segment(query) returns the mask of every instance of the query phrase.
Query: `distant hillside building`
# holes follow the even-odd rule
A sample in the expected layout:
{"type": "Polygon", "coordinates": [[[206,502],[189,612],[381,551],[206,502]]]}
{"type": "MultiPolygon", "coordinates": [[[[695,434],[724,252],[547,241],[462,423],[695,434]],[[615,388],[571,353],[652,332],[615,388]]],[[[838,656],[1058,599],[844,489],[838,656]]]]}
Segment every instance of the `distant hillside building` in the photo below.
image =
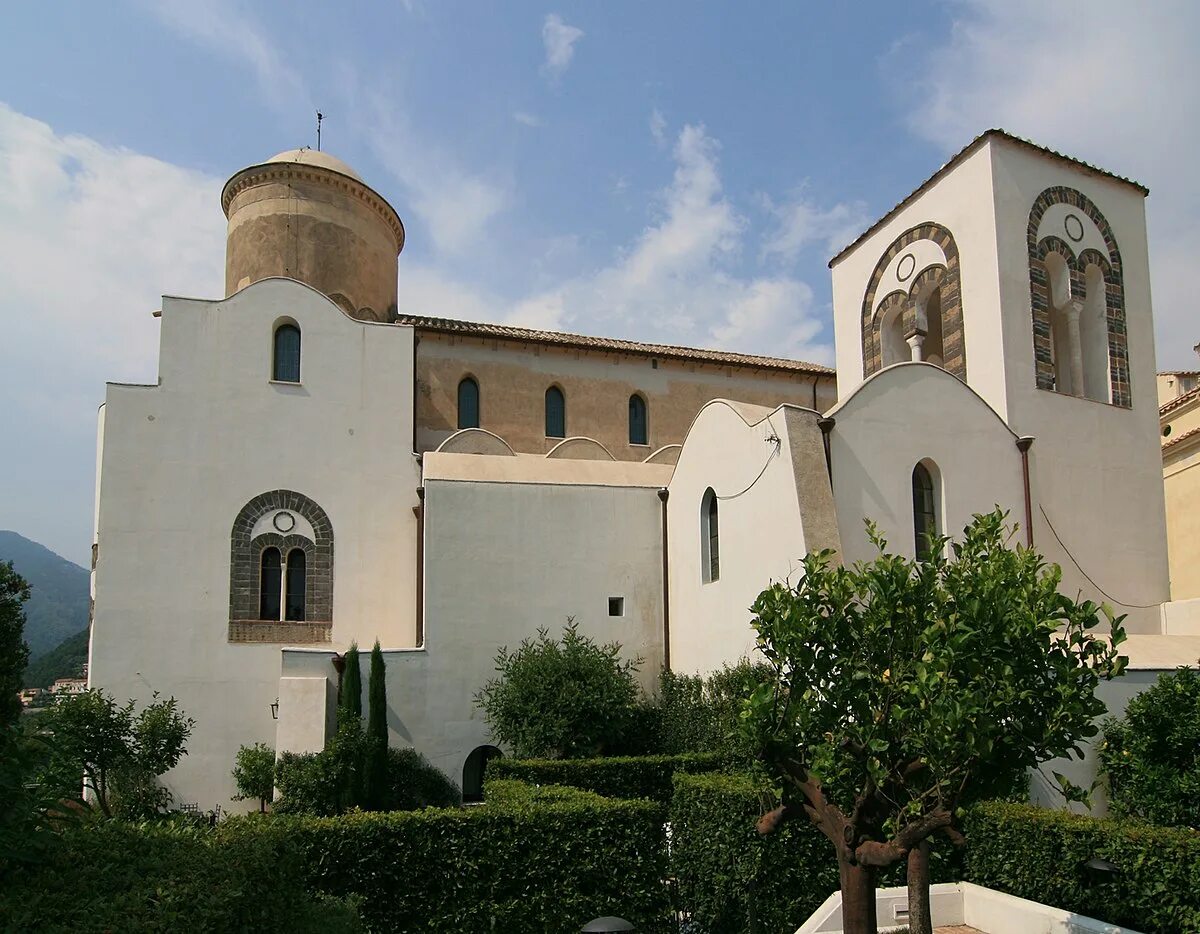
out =
{"type": "MultiPolygon", "coordinates": [[[[1200,636],[1163,636],[1169,589],[1143,187],[998,131],[982,134],[832,261],[837,370],[795,361],[457,321],[397,305],[397,264],[405,233],[397,212],[342,161],[310,150],[289,151],[233,175],[221,198],[230,224],[224,299],[163,298],[159,381],[149,386],[110,384],[101,415],[90,683],[123,698],[173,694],[196,723],[188,755],[166,778],[178,801],[231,808],[233,757],[239,745],[266,742],[278,750],[319,750],[332,729],[340,656],[352,642],[385,647],[391,742],[415,746],[472,794],[494,742],[471,698],[492,672],[496,650],[573,616],[583,631],[642,657],[645,688],[664,665],[686,673],[708,671],[754,650],[747,607],[770,580],[796,574],[803,553],[831,547],[846,561],[870,556],[863,520],[872,518],[897,551],[919,553],[925,531],[955,533],[976,513],[1002,504],[1036,547],[1064,568],[1064,588],[1127,611],[1133,668],[1169,668],[1200,656],[1200,636]]],[[[1114,696],[1115,709],[1153,673],[1134,671],[1114,696]]]]}

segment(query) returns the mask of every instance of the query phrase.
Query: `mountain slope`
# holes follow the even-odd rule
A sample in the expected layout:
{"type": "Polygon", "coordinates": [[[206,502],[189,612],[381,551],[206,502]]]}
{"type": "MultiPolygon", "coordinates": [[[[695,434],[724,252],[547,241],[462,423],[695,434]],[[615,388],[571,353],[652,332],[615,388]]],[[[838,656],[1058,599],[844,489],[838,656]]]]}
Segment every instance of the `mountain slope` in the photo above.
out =
{"type": "Polygon", "coordinates": [[[31,660],[52,650],[65,640],[87,628],[89,612],[89,571],[65,559],[39,544],[11,531],[0,530],[0,561],[12,561],[15,569],[31,585],[32,597],[25,605],[26,616],[25,639],[29,646],[31,660]]]}
{"type": "Polygon", "coordinates": [[[79,677],[88,658],[89,640],[89,631],[86,629],[70,637],[53,649],[30,662],[26,669],[22,683],[24,687],[49,687],[57,678],[79,677]]]}

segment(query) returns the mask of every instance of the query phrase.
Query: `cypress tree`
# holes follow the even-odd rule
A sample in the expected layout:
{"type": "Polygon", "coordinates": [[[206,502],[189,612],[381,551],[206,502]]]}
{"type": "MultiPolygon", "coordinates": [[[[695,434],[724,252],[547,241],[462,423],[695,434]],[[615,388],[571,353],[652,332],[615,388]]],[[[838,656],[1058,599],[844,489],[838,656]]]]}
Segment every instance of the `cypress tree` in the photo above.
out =
{"type": "Polygon", "coordinates": [[[343,674],[339,704],[341,716],[338,721],[358,722],[362,715],[362,691],[359,652],[356,642],[352,642],[345,655],[345,669],[343,674]]]}
{"type": "Polygon", "coordinates": [[[369,808],[384,809],[386,800],[388,737],[386,707],[385,663],[379,643],[376,639],[371,655],[368,689],[368,709],[366,753],[366,795],[369,808]]]}

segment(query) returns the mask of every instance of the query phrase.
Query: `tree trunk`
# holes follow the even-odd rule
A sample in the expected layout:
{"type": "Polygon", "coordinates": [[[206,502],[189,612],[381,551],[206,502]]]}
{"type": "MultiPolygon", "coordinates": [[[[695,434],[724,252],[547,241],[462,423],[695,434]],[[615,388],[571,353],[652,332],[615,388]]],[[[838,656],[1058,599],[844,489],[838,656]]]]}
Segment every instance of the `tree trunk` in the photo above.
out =
{"type": "Polygon", "coordinates": [[[930,907],[929,840],[925,839],[908,851],[907,863],[908,908],[909,912],[908,923],[911,934],[932,934],[933,930],[930,907]]]}
{"type": "Polygon", "coordinates": [[[846,858],[839,855],[839,865],[842,902],[842,927],[844,934],[877,934],[877,925],[875,891],[875,868],[857,863],[852,864],[846,858]]]}

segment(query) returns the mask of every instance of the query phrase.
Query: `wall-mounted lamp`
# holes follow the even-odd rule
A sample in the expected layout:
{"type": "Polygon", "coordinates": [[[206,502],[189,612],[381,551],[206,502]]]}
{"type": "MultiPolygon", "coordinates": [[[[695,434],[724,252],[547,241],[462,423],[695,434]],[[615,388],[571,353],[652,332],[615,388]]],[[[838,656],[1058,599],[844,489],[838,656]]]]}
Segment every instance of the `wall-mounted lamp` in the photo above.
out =
{"type": "Polygon", "coordinates": [[[270,704],[270,708],[273,720],[278,720],[279,702],[278,696],[274,702],[270,704]]]}

